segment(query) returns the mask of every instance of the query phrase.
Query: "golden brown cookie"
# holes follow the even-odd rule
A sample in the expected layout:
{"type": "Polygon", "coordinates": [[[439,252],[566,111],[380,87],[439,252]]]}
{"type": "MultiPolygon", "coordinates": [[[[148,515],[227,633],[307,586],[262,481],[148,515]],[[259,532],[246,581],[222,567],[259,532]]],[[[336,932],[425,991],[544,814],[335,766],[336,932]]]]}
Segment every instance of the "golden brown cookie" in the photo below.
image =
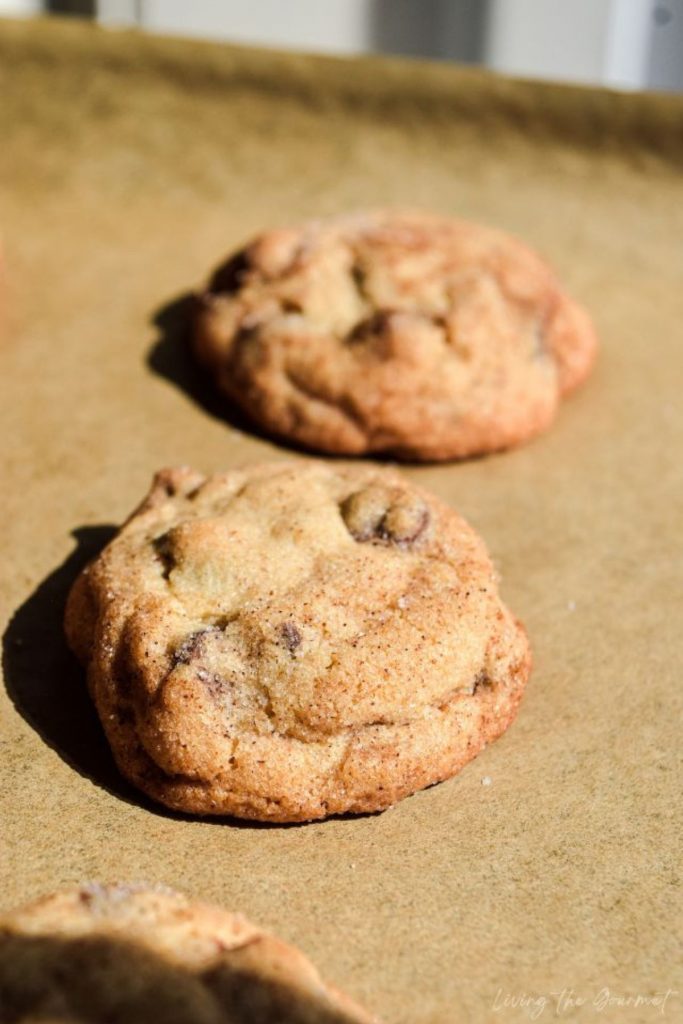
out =
{"type": "Polygon", "coordinates": [[[184,896],[162,887],[90,884],[60,892],[0,917],[0,1024],[47,1022],[51,1024],[259,1024],[371,1024],[375,1019],[338,991],[325,984],[309,960],[297,950],[240,917],[208,904],[190,902],[184,896]]]}
{"type": "Polygon", "coordinates": [[[544,430],[554,419],[560,398],[579,384],[590,371],[597,343],[588,315],[564,293],[551,270],[531,249],[502,232],[470,223],[417,212],[378,211],[264,233],[222,266],[197,304],[193,347],[220,387],[256,424],[283,438],[320,451],[345,454],[388,453],[402,458],[432,460],[459,458],[514,446],[544,430]]]}
{"type": "Polygon", "coordinates": [[[481,539],[451,508],[394,472],[370,466],[300,461],[263,465],[206,477],[187,468],[158,473],[150,494],[112,542],[76,581],[67,604],[66,629],[71,646],[87,668],[90,689],[121,772],[154,798],[177,810],[277,821],[308,820],[346,812],[378,811],[426,785],[448,778],[507,728],[514,716],[531,666],[526,634],[499,599],[493,568],[481,539]]]}

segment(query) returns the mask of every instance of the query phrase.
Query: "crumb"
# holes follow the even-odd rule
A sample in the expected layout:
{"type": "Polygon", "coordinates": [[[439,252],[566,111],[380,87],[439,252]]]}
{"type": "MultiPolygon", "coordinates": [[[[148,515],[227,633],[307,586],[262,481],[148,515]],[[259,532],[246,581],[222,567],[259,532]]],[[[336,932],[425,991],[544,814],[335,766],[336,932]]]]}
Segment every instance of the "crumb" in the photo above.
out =
{"type": "Polygon", "coordinates": [[[482,785],[487,787],[491,785],[492,783],[492,779],[489,775],[485,776],[481,779],[481,783],[482,785]]]}

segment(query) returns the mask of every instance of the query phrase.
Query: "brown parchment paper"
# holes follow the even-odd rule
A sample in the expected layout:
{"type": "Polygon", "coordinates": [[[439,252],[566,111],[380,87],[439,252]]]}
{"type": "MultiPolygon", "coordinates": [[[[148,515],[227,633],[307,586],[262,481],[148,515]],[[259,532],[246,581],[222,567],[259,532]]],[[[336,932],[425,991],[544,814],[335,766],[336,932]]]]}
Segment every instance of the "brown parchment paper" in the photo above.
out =
{"type": "Polygon", "coordinates": [[[242,911],[303,948],[329,978],[395,1024],[545,1020],[651,1021],[683,1019],[678,885],[680,780],[675,768],[680,722],[683,477],[683,105],[680,100],[517,83],[451,67],[375,59],[339,61],[145,37],[66,23],[4,23],[0,26],[0,227],[5,255],[5,326],[0,348],[0,433],[3,459],[0,593],[5,634],[0,775],[0,895],[4,907],[83,878],[157,880],[242,911]],[[594,377],[565,405],[552,432],[521,450],[459,465],[409,467],[405,471],[455,505],[485,535],[502,575],[504,596],[530,629],[537,665],[516,726],[454,780],[419,794],[380,816],[285,828],[183,819],[149,806],[118,779],[60,631],[63,598],[78,569],[142,496],[156,467],[187,462],[206,470],[292,454],[227,422],[182,347],[183,297],[232,246],[264,226],[388,202],[423,206],[500,225],[539,247],[594,316],[603,345],[594,377]],[[678,989],[660,1006],[605,1004],[605,998],[651,997],[678,989]]]}

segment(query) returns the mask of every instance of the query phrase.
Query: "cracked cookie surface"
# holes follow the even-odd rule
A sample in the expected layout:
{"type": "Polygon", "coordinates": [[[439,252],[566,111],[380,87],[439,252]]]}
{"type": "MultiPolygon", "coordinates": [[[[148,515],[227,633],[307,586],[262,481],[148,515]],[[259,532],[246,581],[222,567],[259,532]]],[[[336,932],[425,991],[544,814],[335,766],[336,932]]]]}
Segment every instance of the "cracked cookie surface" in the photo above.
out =
{"type": "Polygon", "coordinates": [[[345,812],[377,811],[425,786],[451,776],[508,726],[513,718],[531,667],[525,632],[499,599],[493,568],[481,539],[453,510],[391,469],[302,461],[260,465],[206,477],[187,468],[159,472],[148,497],[106,549],[79,576],[67,601],[66,630],[71,646],[87,668],[89,687],[121,772],[155,799],[182,811],[279,821],[307,820],[345,812]]]}
{"type": "Polygon", "coordinates": [[[276,435],[315,450],[346,454],[385,452],[402,458],[432,460],[467,457],[513,446],[544,430],[555,417],[559,401],[588,375],[595,356],[596,338],[587,313],[565,294],[551,270],[532,250],[502,231],[418,212],[379,211],[265,233],[217,270],[207,291],[198,299],[193,338],[195,351],[225,393],[257,424],[276,435]]]}
{"type": "Polygon", "coordinates": [[[104,885],[93,883],[60,892],[0,916],[0,1020],[14,1023],[44,1021],[54,1024],[148,1024],[302,1024],[369,1024],[377,1020],[335,989],[325,984],[305,955],[237,915],[211,905],[195,902],[166,888],[124,884],[104,885]]]}

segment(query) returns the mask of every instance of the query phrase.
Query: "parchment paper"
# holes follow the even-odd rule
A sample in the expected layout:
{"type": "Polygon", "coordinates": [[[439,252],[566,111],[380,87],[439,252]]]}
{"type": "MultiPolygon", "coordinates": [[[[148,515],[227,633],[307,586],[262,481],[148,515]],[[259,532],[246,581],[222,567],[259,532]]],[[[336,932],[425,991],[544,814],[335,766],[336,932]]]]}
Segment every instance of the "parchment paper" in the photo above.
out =
{"type": "Polygon", "coordinates": [[[156,880],[239,910],[302,947],[329,978],[395,1024],[543,1020],[654,1021],[663,1007],[598,1005],[599,997],[651,997],[672,988],[663,1016],[682,1020],[678,881],[680,781],[675,748],[680,733],[683,311],[683,108],[681,100],[516,83],[453,67],[374,59],[347,62],[151,38],[66,23],[4,22],[0,30],[0,225],[5,255],[5,327],[0,349],[0,434],[3,452],[0,597],[5,631],[2,701],[0,894],[4,907],[83,878],[156,880]],[[265,226],[390,202],[422,206],[499,225],[541,249],[593,314],[603,343],[596,372],[544,437],[518,451],[459,464],[405,470],[453,504],[483,533],[502,573],[504,598],[528,626],[537,664],[516,726],[454,780],[416,795],[381,815],[287,828],[177,818],[140,800],[117,776],[60,630],[64,596],[78,569],[141,498],[155,468],[187,462],[206,470],[292,454],[217,416],[219,404],[187,358],[182,344],[183,298],[231,248],[265,226]]]}

